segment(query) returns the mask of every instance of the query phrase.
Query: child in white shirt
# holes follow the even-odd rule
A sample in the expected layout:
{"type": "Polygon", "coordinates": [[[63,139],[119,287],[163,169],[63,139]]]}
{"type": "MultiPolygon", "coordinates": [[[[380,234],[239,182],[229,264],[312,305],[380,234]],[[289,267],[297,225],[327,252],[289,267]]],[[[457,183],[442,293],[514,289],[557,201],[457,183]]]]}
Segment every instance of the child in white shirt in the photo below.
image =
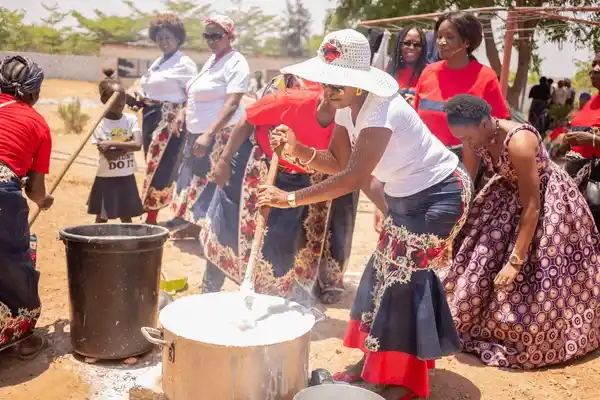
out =
{"type": "Polygon", "coordinates": [[[126,102],[126,95],[118,79],[113,77],[115,70],[109,69],[103,71],[107,77],[99,83],[99,90],[102,103],[106,104],[114,93],[118,91],[119,97],[99,124],[94,133],[92,143],[97,145],[100,154],[98,170],[91,191],[88,202],[88,214],[96,215],[96,223],[105,223],[109,220],[118,218],[125,223],[131,223],[133,217],[139,216],[144,213],[135,177],[137,166],[135,160],[135,152],[140,150],[142,146],[142,133],[135,115],[123,113],[126,102]]]}

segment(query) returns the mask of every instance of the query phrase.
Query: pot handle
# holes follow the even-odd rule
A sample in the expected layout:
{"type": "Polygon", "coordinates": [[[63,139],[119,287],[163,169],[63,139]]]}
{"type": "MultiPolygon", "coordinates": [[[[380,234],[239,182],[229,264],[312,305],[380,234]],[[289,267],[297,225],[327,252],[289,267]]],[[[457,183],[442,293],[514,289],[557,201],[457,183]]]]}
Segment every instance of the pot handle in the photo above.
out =
{"type": "Polygon", "coordinates": [[[158,329],[147,327],[142,327],[141,332],[145,339],[149,342],[156,345],[161,346],[167,346],[168,342],[162,339],[163,335],[162,331],[158,329]]]}
{"type": "Polygon", "coordinates": [[[319,323],[325,321],[327,318],[326,314],[315,307],[311,307],[309,310],[315,317],[315,323],[319,323]]]}

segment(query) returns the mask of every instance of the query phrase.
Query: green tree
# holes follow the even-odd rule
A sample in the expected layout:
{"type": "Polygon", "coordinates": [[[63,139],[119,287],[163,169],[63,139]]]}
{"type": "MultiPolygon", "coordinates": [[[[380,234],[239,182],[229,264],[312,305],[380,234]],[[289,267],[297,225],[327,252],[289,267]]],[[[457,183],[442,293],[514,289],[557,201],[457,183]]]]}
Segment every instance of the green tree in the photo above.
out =
{"type": "Polygon", "coordinates": [[[281,24],[274,15],[265,14],[261,7],[256,6],[244,7],[242,0],[230,0],[235,7],[225,13],[235,21],[238,40],[236,45],[239,50],[248,54],[261,54],[266,40],[270,37],[272,37],[274,32],[279,32],[281,28],[281,24]]]}
{"type": "Polygon", "coordinates": [[[126,17],[114,15],[108,15],[99,10],[94,10],[94,18],[86,17],[78,11],[72,11],[71,14],[78,22],[78,27],[86,32],[101,43],[120,43],[133,42],[143,38],[141,31],[147,27],[148,19],[141,17],[126,17]]]}
{"type": "MultiPolygon", "coordinates": [[[[560,44],[570,40],[580,46],[588,46],[600,43],[600,29],[596,26],[587,26],[531,16],[527,18],[517,18],[519,30],[515,33],[514,44],[518,66],[513,84],[509,88],[507,99],[512,106],[518,105],[520,95],[527,80],[532,58],[535,53],[534,46],[535,42],[534,35],[538,34],[541,38],[560,44]]],[[[466,9],[480,7],[515,5],[513,1],[509,0],[422,0],[415,2],[408,0],[338,0],[338,6],[335,12],[336,17],[333,22],[358,20],[369,20],[394,17],[410,14],[418,14],[439,12],[449,9],[466,9]]],[[[499,49],[505,33],[505,26],[502,31],[484,35],[484,43],[487,57],[493,69],[499,74],[502,68],[502,63],[499,49]]],[[[597,0],[521,0],[521,6],[531,7],[552,6],[589,6],[596,5],[597,0]]],[[[489,30],[490,22],[490,16],[480,15],[480,20],[489,30]]],[[[600,12],[586,17],[591,20],[600,21],[600,12]]]]}
{"type": "Polygon", "coordinates": [[[594,89],[592,85],[590,74],[592,67],[592,63],[588,61],[576,60],[575,63],[577,70],[575,74],[572,79],[572,85],[575,89],[592,92],[594,89]]]}
{"type": "Polygon", "coordinates": [[[310,13],[303,4],[301,0],[295,0],[295,2],[287,0],[286,15],[283,22],[283,29],[281,41],[283,54],[292,57],[301,57],[306,54],[309,46],[310,38],[310,31],[311,17],[310,13]]]}

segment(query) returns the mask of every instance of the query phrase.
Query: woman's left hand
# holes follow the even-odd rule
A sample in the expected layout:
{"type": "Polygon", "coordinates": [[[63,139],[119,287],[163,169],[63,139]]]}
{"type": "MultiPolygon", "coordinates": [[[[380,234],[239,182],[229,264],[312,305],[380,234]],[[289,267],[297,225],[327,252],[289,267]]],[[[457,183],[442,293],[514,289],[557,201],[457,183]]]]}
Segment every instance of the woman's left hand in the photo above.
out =
{"type": "Polygon", "coordinates": [[[508,262],[501,270],[497,275],[494,280],[494,286],[497,290],[504,289],[513,283],[520,271],[520,269],[508,262]]]}
{"type": "Polygon", "coordinates": [[[288,201],[288,192],[282,190],[276,187],[267,185],[263,185],[259,187],[258,204],[259,207],[289,208],[290,208],[288,201]]]}
{"type": "Polygon", "coordinates": [[[199,137],[198,137],[194,143],[193,148],[193,152],[196,157],[202,157],[206,155],[210,146],[212,139],[212,135],[206,132],[199,137]]]}

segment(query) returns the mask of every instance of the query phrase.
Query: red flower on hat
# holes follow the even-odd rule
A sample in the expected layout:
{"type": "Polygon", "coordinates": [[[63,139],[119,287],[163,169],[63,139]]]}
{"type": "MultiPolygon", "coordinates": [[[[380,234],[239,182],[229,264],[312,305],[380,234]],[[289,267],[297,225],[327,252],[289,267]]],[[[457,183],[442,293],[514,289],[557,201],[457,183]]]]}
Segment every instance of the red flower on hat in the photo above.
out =
{"type": "Polygon", "coordinates": [[[341,57],[341,53],[339,49],[340,48],[340,44],[336,39],[332,39],[323,45],[322,51],[323,57],[327,63],[331,63],[341,57]]]}

